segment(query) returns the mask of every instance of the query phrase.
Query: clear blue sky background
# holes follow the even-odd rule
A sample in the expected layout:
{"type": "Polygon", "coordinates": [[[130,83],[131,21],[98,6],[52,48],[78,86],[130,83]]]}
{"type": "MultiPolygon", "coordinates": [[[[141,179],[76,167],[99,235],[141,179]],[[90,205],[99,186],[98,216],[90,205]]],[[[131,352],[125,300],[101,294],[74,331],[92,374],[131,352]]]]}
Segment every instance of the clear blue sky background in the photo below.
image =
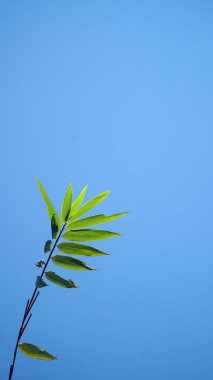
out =
{"type": "Polygon", "coordinates": [[[97,243],[97,247],[107,250],[112,256],[86,260],[98,268],[97,272],[82,273],[57,270],[62,274],[69,276],[80,285],[79,289],[65,290],[54,285],[43,289],[24,340],[38,345],[59,356],[59,360],[51,363],[34,361],[19,353],[14,380],[34,379],[119,380],[211,380],[213,375],[213,228],[212,129],[213,5],[211,0],[151,1],[94,1],[2,1],[0,5],[0,60],[1,72],[0,95],[1,110],[0,114],[1,130],[0,148],[1,164],[1,264],[0,289],[1,309],[0,378],[6,379],[18,328],[26,299],[31,293],[38,270],[34,264],[42,256],[43,242],[50,237],[49,221],[33,177],[38,175],[59,209],[68,181],[72,181],[76,195],[87,182],[89,198],[106,189],[112,189],[112,194],[96,211],[109,213],[131,210],[131,214],[124,219],[111,224],[110,229],[124,233],[122,238],[97,243]]]}

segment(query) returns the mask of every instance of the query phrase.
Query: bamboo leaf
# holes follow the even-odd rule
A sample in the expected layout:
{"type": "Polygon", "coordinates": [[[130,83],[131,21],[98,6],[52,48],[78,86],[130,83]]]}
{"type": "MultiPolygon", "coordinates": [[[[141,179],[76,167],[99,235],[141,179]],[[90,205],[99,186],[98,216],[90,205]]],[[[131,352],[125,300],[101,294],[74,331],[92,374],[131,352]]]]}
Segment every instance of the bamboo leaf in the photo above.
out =
{"type": "Polygon", "coordinates": [[[86,256],[95,256],[108,255],[108,254],[95,248],[86,245],[80,244],[63,242],[57,245],[57,246],[60,251],[64,253],[75,255],[86,256]]]}
{"type": "Polygon", "coordinates": [[[86,185],[78,196],[72,204],[70,216],[71,216],[75,213],[82,203],[85,197],[88,186],[89,185],[86,185]]]}
{"type": "Polygon", "coordinates": [[[35,284],[37,288],[40,288],[48,286],[45,282],[41,277],[42,276],[37,276],[37,279],[35,284]]]}
{"type": "Polygon", "coordinates": [[[47,240],[45,243],[44,248],[44,253],[48,253],[46,252],[51,251],[51,247],[52,241],[51,240],[47,240]]]}
{"type": "Polygon", "coordinates": [[[42,268],[43,268],[44,264],[45,266],[45,262],[42,258],[41,260],[39,260],[36,264],[37,267],[42,268]]]}
{"type": "Polygon", "coordinates": [[[47,361],[56,360],[57,358],[48,352],[40,348],[39,347],[29,343],[21,342],[23,343],[19,343],[19,348],[22,353],[34,359],[38,359],[47,361]]]}
{"type": "Polygon", "coordinates": [[[47,206],[46,211],[50,218],[51,219],[53,214],[49,208],[47,206]]]}
{"type": "Polygon", "coordinates": [[[50,218],[51,219],[54,214],[57,222],[58,226],[59,229],[60,227],[60,220],[56,211],[45,190],[40,181],[36,178],[36,181],[42,196],[45,203],[46,203],[47,207],[47,212],[50,218]]]}
{"type": "Polygon", "coordinates": [[[72,222],[68,223],[66,227],[68,229],[74,230],[76,229],[83,228],[95,225],[109,222],[128,214],[127,212],[122,212],[124,213],[118,213],[113,215],[107,216],[103,214],[101,214],[89,217],[72,222]]]}
{"type": "Polygon", "coordinates": [[[58,231],[59,230],[57,221],[55,215],[53,215],[51,219],[51,224],[52,238],[55,239],[56,239],[58,231]]]}
{"type": "Polygon", "coordinates": [[[70,222],[77,219],[82,215],[88,212],[89,211],[101,202],[109,195],[111,191],[106,191],[98,195],[86,203],[74,213],[72,215],[70,219],[70,222]]]}
{"type": "Polygon", "coordinates": [[[66,268],[76,270],[93,270],[95,269],[89,266],[85,263],[79,260],[69,257],[62,255],[56,255],[52,257],[52,261],[55,265],[66,268]]]}
{"type": "Polygon", "coordinates": [[[68,219],[70,214],[72,201],[72,187],[70,183],[69,185],[64,198],[61,209],[61,220],[64,224],[68,219]]]}
{"type": "Polygon", "coordinates": [[[62,287],[67,288],[78,288],[78,287],[71,279],[67,280],[59,276],[54,272],[50,271],[46,272],[45,271],[45,275],[48,280],[62,287]]]}
{"type": "Polygon", "coordinates": [[[118,233],[107,231],[102,230],[84,229],[80,229],[82,230],[78,230],[70,231],[66,232],[62,235],[64,239],[74,241],[92,241],[110,238],[120,236],[120,234],[118,233]]]}

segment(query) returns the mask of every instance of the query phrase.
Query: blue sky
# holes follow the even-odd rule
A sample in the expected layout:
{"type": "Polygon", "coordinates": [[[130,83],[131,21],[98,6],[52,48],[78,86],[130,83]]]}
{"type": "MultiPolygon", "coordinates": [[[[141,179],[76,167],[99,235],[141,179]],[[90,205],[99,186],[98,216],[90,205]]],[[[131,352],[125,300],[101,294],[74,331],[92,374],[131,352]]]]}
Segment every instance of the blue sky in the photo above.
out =
{"type": "Polygon", "coordinates": [[[79,289],[65,290],[53,285],[43,289],[24,340],[38,345],[59,356],[59,360],[51,363],[34,361],[19,353],[14,380],[34,379],[117,380],[211,380],[213,370],[213,233],[212,125],[213,7],[211,0],[195,1],[120,1],[1,1],[0,5],[0,64],[1,68],[0,101],[1,137],[0,141],[1,171],[1,269],[0,284],[1,313],[0,378],[6,379],[18,328],[26,299],[31,294],[38,271],[34,263],[43,256],[43,244],[50,236],[49,221],[34,179],[38,175],[59,210],[67,184],[72,181],[76,195],[85,184],[89,184],[88,198],[107,189],[112,189],[112,194],[96,211],[109,213],[131,210],[129,216],[113,223],[107,228],[123,233],[121,238],[101,242],[95,245],[110,252],[111,256],[86,260],[99,271],[86,273],[70,272],[65,273],[80,285],[79,289]]]}

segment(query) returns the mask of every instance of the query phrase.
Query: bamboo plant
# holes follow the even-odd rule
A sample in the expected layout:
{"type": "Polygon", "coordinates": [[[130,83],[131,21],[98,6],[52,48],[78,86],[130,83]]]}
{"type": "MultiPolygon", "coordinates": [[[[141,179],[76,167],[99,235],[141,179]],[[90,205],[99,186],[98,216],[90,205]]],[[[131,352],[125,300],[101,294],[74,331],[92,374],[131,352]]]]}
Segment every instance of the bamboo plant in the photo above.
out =
{"type": "Polygon", "coordinates": [[[35,288],[31,297],[27,301],[15,345],[12,363],[10,367],[8,380],[12,379],[14,371],[18,349],[21,352],[31,358],[49,361],[57,359],[55,356],[43,349],[31,343],[21,341],[24,333],[32,316],[32,309],[40,293],[40,289],[47,286],[46,280],[61,287],[68,288],[79,288],[71,279],[63,278],[53,271],[48,269],[51,262],[57,266],[73,270],[94,270],[94,268],[72,256],[98,256],[107,255],[107,253],[94,247],[83,244],[81,242],[88,242],[120,236],[121,234],[104,230],[87,228],[104,223],[110,222],[127,214],[127,212],[118,213],[108,216],[102,214],[86,217],[82,217],[110,195],[110,191],[106,191],[93,198],[82,205],[87,191],[88,186],[85,186],[73,202],[73,192],[71,183],[68,187],[62,203],[60,216],[56,211],[45,190],[40,181],[36,177],[36,181],[46,206],[46,210],[50,218],[52,239],[45,242],[44,247],[44,253],[48,255],[46,260],[39,260],[35,265],[42,270],[35,283],[35,288]],[[56,249],[60,252],[55,254],[56,249]]]}

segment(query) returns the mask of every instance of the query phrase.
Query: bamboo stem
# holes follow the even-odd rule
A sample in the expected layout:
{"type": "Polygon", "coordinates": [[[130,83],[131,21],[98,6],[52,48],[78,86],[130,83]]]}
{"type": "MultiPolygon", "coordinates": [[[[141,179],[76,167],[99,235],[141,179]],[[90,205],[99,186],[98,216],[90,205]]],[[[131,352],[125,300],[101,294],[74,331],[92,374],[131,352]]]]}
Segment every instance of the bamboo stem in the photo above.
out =
{"type": "MultiPolygon", "coordinates": [[[[32,316],[32,312],[29,316],[29,314],[37,299],[40,292],[38,291],[38,287],[36,286],[30,299],[28,299],[25,309],[21,325],[19,329],[19,331],[14,351],[12,364],[10,366],[9,375],[8,380],[11,380],[14,372],[14,368],[15,366],[18,347],[21,338],[32,316]]],[[[47,260],[45,264],[40,277],[42,279],[49,262],[58,242],[65,228],[66,224],[66,222],[62,227],[56,240],[51,250],[47,260]]]]}

